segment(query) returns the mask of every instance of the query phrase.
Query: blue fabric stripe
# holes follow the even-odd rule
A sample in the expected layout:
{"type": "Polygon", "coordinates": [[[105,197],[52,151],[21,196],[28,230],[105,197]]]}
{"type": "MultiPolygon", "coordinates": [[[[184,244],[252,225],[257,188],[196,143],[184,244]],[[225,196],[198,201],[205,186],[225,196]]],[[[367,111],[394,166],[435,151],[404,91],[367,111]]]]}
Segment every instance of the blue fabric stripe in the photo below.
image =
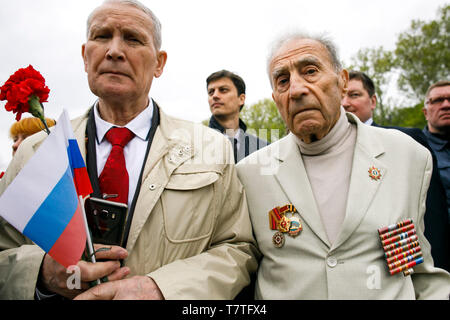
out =
{"type": "Polygon", "coordinates": [[[69,142],[68,151],[70,166],[73,169],[71,170],[85,167],[84,159],[83,159],[76,140],[74,139],[69,139],[68,142],[69,142]]]}
{"type": "Polygon", "coordinates": [[[76,211],[78,202],[74,185],[71,169],[67,167],[67,170],[30,220],[22,233],[31,239],[45,251],[48,252],[65,229],[76,211]]]}

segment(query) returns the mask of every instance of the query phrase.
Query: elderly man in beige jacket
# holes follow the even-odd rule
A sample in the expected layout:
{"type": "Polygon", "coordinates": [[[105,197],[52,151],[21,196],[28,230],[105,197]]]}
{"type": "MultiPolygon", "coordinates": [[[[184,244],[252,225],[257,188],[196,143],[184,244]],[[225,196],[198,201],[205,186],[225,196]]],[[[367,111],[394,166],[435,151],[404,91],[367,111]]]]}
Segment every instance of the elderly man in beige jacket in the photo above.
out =
{"type": "MultiPolygon", "coordinates": [[[[135,134],[124,151],[130,182],[128,203],[132,217],[125,249],[114,245],[109,251],[99,252],[97,257],[102,262],[90,263],[81,260],[77,265],[81,272],[81,288],[71,290],[67,283],[70,273],[5,221],[0,219],[0,299],[24,299],[43,298],[57,294],[68,298],[91,299],[232,299],[250,282],[250,276],[257,268],[257,252],[252,234],[244,190],[237,177],[230,144],[222,135],[209,128],[167,116],[148,96],[153,78],[158,78],[162,73],[168,55],[160,50],[161,42],[160,24],[152,12],[137,1],[109,0],[93,11],[88,21],[88,40],[81,50],[91,90],[99,99],[91,109],[72,123],[80,149],[86,160],[91,181],[95,192],[98,186],[98,176],[112,146],[104,137],[108,129],[115,126],[127,128],[135,134]],[[89,282],[106,276],[110,280],[88,290],[89,282]]],[[[39,134],[27,139],[21,146],[1,182],[0,193],[4,191],[45,138],[45,134],[39,134]]]]}
{"type": "Polygon", "coordinates": [[[288,136],[253,154],[238,164],[238,175],[246,190],[250,215],[257,243],[263,256],[257,273],[256,299],[448,299],[450,291],[450,276],[445,270],[434,268],[429,243],[423,235],[425,200],[432,170],[432,160],[429,151],[401,132],[365,126],[354,116],[345,112],[340,103],[347,89],[348,73],[341,68],[334,45],[325,38],[296,34],[283,39],[276,44],[268,62],[268,69],[273,92],[273,98],[290,132],[288,136]],[[377,229],[409,219],[413,219],[424,262],[413,267],[415,274],[405,276],[401,273],[390,275],[377,229]]]}

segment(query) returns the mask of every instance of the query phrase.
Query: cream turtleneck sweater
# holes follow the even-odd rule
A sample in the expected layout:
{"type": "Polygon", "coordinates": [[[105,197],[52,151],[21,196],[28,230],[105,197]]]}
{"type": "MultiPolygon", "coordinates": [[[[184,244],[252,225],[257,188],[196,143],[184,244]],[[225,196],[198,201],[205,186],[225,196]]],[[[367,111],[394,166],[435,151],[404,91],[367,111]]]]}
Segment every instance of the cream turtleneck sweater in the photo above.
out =
{"type": "Polygon", "coordinates": [[[308,144],[305,143],[295,136],[294,136],[301,153],[302,157],[312,190],[314,195],[321,220],[331,244],[335,241],[340,230],[345,216],[354,150],[357,132],[356,125],[349,123],[344,110],[341,106],[340,110],[341,114],[335,125],[325,137],[318,141],[308,144]]]}

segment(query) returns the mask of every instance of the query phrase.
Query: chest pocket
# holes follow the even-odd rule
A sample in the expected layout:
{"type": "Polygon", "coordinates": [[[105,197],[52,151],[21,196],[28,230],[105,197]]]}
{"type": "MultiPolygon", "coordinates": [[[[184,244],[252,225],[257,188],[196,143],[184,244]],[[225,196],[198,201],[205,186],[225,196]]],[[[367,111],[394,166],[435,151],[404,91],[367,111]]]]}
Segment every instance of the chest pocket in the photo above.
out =
{"type": "Polygon", "coordinates": [[[161,196],[161,201],[166,235],[169,241],[175,243],[180,243],[200,240],[209,237],[212,232],[216,210],[217,197],[214,183],[219,179],[220,173],[213,171],[200,172],[175,172],[171,177],[164,191],[161,196]]]}

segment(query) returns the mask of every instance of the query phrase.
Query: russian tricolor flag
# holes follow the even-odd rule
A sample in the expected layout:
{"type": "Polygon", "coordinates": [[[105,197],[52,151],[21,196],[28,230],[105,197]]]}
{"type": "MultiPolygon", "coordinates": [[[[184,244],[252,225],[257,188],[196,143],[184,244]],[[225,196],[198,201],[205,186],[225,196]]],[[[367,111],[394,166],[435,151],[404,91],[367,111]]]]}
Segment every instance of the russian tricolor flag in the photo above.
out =
{"type": "Polygon", "coordinates": [[[36,152],[0,197],[0,215],[19,231],[30,239],[45,251],[55,260],[67,268],[71,265],[75,265],[80,259],[86,244],[86,234],[83,215],[77,194],[85,196],[93,192],[84,162],[79,149],[66,111],[64,110],[55,127],[36,152]]]}

